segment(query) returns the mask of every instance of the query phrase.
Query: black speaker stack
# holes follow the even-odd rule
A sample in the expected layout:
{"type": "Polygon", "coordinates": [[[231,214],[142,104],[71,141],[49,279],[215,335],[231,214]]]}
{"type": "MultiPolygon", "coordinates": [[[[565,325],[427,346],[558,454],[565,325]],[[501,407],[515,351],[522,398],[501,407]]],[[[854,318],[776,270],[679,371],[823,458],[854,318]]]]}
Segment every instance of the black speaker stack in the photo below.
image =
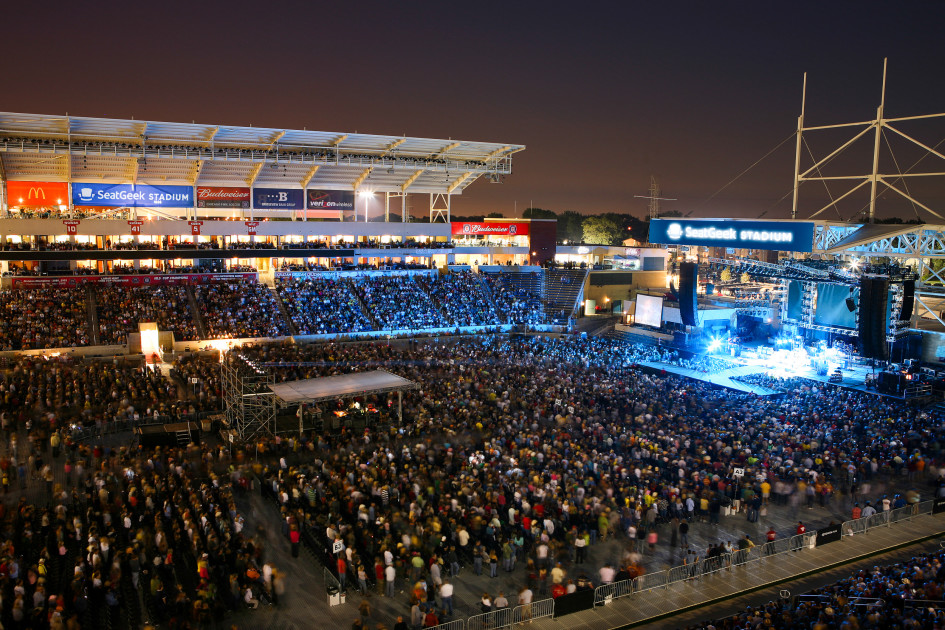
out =
{"type": "Polygon", "coordinates": [[[886,360],[888,356],[888,347],[886,341],[886,333],[888,326],[888,319],[889,283],[888,278],[878,277],[862,276],[860,280],[859,315],[858,329],[861,357],[886,360]]]}
{"type": "Polygon", "coordinates": [[[691,262],[684,262],[679,265],[679,287],[678,292],[679,296],[680,314],[682,324],[688,326],[697,326],[697,300],[696,296],[697,288],[698,264],[691,262]]]}

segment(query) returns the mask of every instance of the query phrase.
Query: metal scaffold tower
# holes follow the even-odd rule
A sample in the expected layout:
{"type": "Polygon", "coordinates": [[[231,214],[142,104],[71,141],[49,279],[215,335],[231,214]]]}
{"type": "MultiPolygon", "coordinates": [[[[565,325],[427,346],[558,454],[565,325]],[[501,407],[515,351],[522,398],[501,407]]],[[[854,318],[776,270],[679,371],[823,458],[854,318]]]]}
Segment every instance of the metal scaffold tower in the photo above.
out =
{"type": "Polygon", "coordinates": [[[272,373],[236,352],[226,354],[222,364],[223,390],[226,422],[236,433],[239,438],[244,441],[252,440],[259,436],[270,436],[274,434],[276,411],[276,398],[271,388],[275,381],[272,373]]]}

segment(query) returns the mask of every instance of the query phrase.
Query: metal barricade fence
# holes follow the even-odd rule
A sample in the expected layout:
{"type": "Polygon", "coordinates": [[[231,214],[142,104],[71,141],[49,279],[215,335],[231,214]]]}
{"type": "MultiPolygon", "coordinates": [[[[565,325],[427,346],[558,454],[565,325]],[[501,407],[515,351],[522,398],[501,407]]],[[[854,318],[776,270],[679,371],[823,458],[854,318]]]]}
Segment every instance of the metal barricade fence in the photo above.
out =
{"type": "Polygon", "coordinates": [[[675,566],[668,570],[667,574],[667,584],[670,584],[685,580],[692,577],[695,577],[701,573],[701,569],[700,562],[696,561],[691,563],[675,566]]]}
{"type": "Polygon", "coordinates": [[[633,591],[633,580],[623,580],[599,586],[595,590],[595,595],[594,602],[595,606],[606,604],[615,599],[631,595],[633,591]]]}
{"type": "Polygon", "coordinates": [[[338,579],[327,567],[323,567],[323,577],[327,590],[336,589],[339,593],[341,590],[341,585],[338,579]]]}
{"type": "Polygon", "coordinates": [[[914,516],[913,511],[913,506],[905,506],[903,507],[894,509],[889,512],[889,522],[893,523],[912,518],[914,516]]]}
{"type": "Polygon", "coordinates": [[[549,598],[544,600],[527,604],[516,606],[513,612],[513,624],[523,623],[533,619],[552,616],[554,611],[554,600],[549,598]]]}
{"type": "Polygon", "coordinates": [[[888,523],[888,513],[884,512],[879,512],[871,516],[866,519],[867,523],[867,529],[871,529],[875,527],[886,526],[888,523]]]}
{"type": "Polygon", "coordinates": [[[466,619],[466,630],[496,630],[512,626],[513,622],[513,609],[508,607],[472,616],[466,619]]]}
{"type": "Polygon", "coordinates": [[[770,542],[766,542],[762,547],[764,555],[777,555],[791,550],[791,538],[781,538],[770,542]]]}
{"type": "Polygon", "coordinates": [[[841,536],[849,536],[861,534],[867,532],[868,525],[865,519],[860,518],[844,522],[841,526],[841,536]]]}
{"type": "Polygon", "coordinates": [[[660,587],[665,587],[667,583],[668,574],[664,571],[646,574],[633,579],[633,592],[640,592],[660,587]]]}

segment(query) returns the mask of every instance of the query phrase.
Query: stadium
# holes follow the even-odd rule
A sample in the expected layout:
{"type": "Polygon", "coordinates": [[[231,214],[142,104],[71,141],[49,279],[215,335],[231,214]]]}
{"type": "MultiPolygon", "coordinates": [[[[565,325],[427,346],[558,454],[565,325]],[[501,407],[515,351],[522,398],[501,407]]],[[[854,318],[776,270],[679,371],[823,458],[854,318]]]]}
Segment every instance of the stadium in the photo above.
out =
{"type": "MultiPolygon", "coordinates": [[[[838,627],[849,619],[933,627],[943,619],[942,513],[945,509],[942,463],[945,363],[940,267],[945,225],[874,223],[875,193],[866,221],[766,220],[651,217],[648,242],[618,245],[562,242],[553,219],[501,217],[453,221],[452,198],[510,177],[520,144],[0,112],[0,266],[4,527],[2,624],[9,628],[366,627],[469,629],[667,627],[838,627]]],[[[863,181],[897,186],[874,165],[863,181]]],[[[817,168],[800,169],[794,183],[818,179],[817,168]]],[[[867,130],[898,125],[880,115],[867,130]]]]}

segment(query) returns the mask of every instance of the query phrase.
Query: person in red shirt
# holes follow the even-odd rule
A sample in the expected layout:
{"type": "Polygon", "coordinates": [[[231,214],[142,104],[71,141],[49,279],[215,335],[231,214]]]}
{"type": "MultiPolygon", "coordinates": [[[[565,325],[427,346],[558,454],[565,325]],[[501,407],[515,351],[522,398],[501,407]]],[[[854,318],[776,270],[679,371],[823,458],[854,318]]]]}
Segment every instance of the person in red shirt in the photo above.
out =
{"type": "Polygon", "coordinates": [[[292,553],[292,557],[296,558],[299,557],[300,536],[300,532],[297,526],[294,523],[290,528],[289,535],[291,546],[292,553]]]}
{"type": "MultiPolygon", "coordinates": [[[[796,535],[799,536],[806,532],[806,528],[803,523],[799,520],[796,530],[796,535]]],[[[796,552],[801,548],[802,543],[800,538],[796,538],[792,543],[792,550],[796,552]]]]}
{"type": "Polygon", "coordinates": [[[769,543],[765,545],[765,552],[767,556],[773,553],[774,542],[777,535],[772,525],[769,529],[766,534],[766,542],[769,543]]]}
{"type": "Polygon", "coordinates": [[[861,518],[862,511],[858,503],[855,503],[855,504],[852,510],[852,518],[855,520],[861,518]]]}
{"type": "Polygon", "coordinates": [[[551,593],[553,599],[556,599],[562,595],[566,594],[566,588],[562,583],[557,583],[552,586],[551,593]]]}
{"type": "Polygon", "coordinates": [[[439,625],[439,620],[433,608],[431,608],[424,618],[424,628],[432,628],[439,625]]]}

